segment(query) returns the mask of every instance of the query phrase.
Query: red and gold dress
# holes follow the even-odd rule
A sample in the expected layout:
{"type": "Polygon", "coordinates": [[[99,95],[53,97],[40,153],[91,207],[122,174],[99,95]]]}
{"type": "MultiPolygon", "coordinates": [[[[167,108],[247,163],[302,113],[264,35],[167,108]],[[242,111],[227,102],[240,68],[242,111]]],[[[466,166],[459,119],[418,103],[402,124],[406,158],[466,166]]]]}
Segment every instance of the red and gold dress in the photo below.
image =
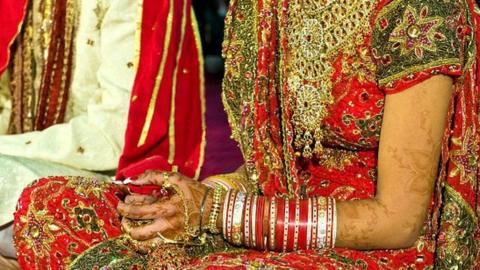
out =
{"type": "Polygon", "coordinates": [[[22,265],[30,269],[62,268],[69,263],[72,269],[138,269],[174,266],[205,269],[241,269],[254,268],[353,269],[477,269],[480,265],[478,216],[479,198],[478,164],[479,150],[477,62],[477,24],[480,20],[474,1],[402,0],[337,0],[309,1],[305,0],[232,0],[228,14],[224,47],[226,62],[223,97],[233,134],[243,153],[248,179],[257,193],[268,196],[300,197],[323,196],[344,200],[366,199],[375,196],[377,171],[377,156],[385,96],[402,91],[437,74],[444,74],[454,78],[454,97],[450,104],[449,121],[444,134],[442,158],[430,211],[421,236],[411,249],[362,251],[339,248],[282,253],[254,251],[219,244],[206,247],[201,250],[170,246],[156,252],[151,256],[140,256],[130,248],[121,234],[113,186],[93,180],[90,184],[76,185],[77,179],[58,178],[42,179],[24,191],[15,217],[16,241],[22,265]]]}

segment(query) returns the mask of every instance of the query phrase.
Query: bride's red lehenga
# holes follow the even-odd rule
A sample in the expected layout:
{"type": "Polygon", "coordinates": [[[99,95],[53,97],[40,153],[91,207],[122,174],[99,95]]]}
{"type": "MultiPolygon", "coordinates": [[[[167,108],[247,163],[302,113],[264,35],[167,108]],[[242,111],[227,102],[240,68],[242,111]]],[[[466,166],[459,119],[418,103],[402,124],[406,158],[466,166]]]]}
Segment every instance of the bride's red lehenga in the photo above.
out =
{"type": "Polygon", "coordinates": [[[287,194],[291,196],[332,196],[339,200],[367,199],[375,196],[377,156],[385,96],[402,91],[437,74],[445,74],[454,77],[454,97],[451,102],[435,194],[422,234],[413,247],[409,249],[361,251],[339,248],[282,253],[248,250],[221,244],[198,251],[174,246],[164,246],[150,256],[141,256],[131,249],[122,235],[119,218],[115,208],[118,200],[114,186],[93,180],[61,177],[39,180],[23,191],[15,218],[15,235],[20,264],[26,269],[59,269],[71,263],[72,269],[136,269],[177,266],[184,268],[237,269],[264,267],[315,269],[419,269],[478,269],[480,265],[478,217],[479,200],[478,159],[480,152],[478,127],[479,89],[477,83],[478,76],[476,35],[480,33],[475,27],[480,20],[474,1],[402,0],[303,1],[297,0],[232,0],[228,14],[224,47],[226,66],[223,96],[234,136],[243,151],[248,176],[257,191],[268,196],[287,194]]]}

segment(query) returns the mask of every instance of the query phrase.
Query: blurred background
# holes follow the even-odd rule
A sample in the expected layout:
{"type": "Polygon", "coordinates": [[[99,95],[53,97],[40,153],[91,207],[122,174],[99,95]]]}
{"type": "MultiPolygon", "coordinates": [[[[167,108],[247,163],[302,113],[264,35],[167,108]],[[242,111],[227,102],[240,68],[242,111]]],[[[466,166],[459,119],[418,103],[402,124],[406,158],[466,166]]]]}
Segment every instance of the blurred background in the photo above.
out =
{"type": "Polygon", "coordinates": [[[240,166],[242,162],[242,158],[236,143],[230,137],[230,130],[221,100],[221,83],[223,75],[223,60],[221,55],[223,36],[224,20],[228,7],[228,1],[224,0],[193,0],[192,2],[198,22],[202,41],[205,64],[206,89],[207,125],[207,146],[204,166],[201,178],[216,174],[231,172],[240,166]]]}

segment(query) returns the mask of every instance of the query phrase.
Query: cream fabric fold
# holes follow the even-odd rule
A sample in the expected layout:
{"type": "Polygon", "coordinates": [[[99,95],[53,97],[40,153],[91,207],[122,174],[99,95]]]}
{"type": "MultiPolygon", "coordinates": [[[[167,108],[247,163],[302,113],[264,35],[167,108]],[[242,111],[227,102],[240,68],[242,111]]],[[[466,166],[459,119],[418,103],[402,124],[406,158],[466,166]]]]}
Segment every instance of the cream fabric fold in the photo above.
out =
{"type": "Polygon", "coordinates": [[[137,1],[125,0],[81,0],[79,27],[76,35],[75,50],[75,63],[66,123],[53,126],[40,132],[32,132],[16,135],[0,135],[0,177],[0,225],[10,222],[17,199],[24,187],[32,181],[41,177],[56,175],[93,175],[87,171],[115,170],[123,145],[131,90],[135,74],[133,64],[135,60],[135,34],[137,19],[137,1]]]}

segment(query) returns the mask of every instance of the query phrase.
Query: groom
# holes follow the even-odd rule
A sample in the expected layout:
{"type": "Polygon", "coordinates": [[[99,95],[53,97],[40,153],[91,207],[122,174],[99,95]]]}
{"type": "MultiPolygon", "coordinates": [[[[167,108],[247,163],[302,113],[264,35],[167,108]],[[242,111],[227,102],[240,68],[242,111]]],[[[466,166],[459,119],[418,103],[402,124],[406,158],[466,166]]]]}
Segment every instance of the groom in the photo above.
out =
{"type": "MultiPolygon", "coordinates": [[[[24,127],[21,134],[0,135],[0,236],[0,255],[16,257],[12,244],[11,227],[12,215],[19,195],[25,186],[35,179],[52,175],[79,175],[108,179],[108,172],[118,168],[117,177],[121,179],[146,169],[179,170],[192,177],[198,176],[203,160],[203,152],[205,136],[203,74],[200,46],[195,35],[194,19],[191,15],[189,1],[170,0],[159,4],[152,0],[99,0],[95,1],[55,0],[53,6],[64,5],[50,11],[57,17],[45,18],[38,14],[38,1],[0,0],[0,24],[7,27],[0,34],[0,73],[8,67],[11,72],[11,92],[19,88],[18,79],[24,78],[14,66],[25,68],[33,60],[24,58],[17,50],[26,38],[34,39],[37,34],[46,30],[37,22],[43,20],[64,25],[68,16],[68,8],[80,3],[73,11],[78,17],[78,24],[71,27],[76,30],[72,56],[75,65],[65,65],[65,75],[72,73],[71,85],[67,76],[55,77],[67,92],[57,105],[65,104],[63,120],[58,118],[58,110],[41,110],[35,117],[47,119],[42,121],[47,124],[31,131],[24,127]],[[32,34],[33,28],[33,37],[28,37],[25,33],[32,34]],[[23,24],[21,32],[16,31],[23,24]],[[59,10],[65,11],[61,17],[59,10]],[[59,119],[53,122],[48,119],[59,119]]],[[[26,100],[23,96],[15,94],[11,96],[14,116],[9,119],[19,119],[16,109],[24,107],[14,105],[26,100]]],[[[45,45],[49,55],[67,55],[64,49],[60,54],[50,47],[53,43],[45,45]]],[[[31,121],[32,114],[25,113],[19,123],[31,121]]],[[[39,63],[48,68],[48,59],[42,59],[43,54],[39,54],[39,63]]],[[[37,84],[31,84],[37,97],[42,91],[37,84]]],[[[28,91],[21,89],[15,92],[27,95],[28,91]]],[[[60,89],[49,89],[46,94],[56,91],[60,93],[60,89]]],[[[42,82],[45,78],[34,78],[30,80],[42,82]]],[[[24,52],[30,49],[35,56],[35,48],[24,48],[24,52]]],[[[62,62],[69,63],[68,58],[63,58],[62,62]]],[[[17,126],[11,120],[10,127],[17,126]]],[[[52,33],[59,28],[52,27],[52,33]]],[[[48,74],[44,69],[40,74],[48,74]]]]}

